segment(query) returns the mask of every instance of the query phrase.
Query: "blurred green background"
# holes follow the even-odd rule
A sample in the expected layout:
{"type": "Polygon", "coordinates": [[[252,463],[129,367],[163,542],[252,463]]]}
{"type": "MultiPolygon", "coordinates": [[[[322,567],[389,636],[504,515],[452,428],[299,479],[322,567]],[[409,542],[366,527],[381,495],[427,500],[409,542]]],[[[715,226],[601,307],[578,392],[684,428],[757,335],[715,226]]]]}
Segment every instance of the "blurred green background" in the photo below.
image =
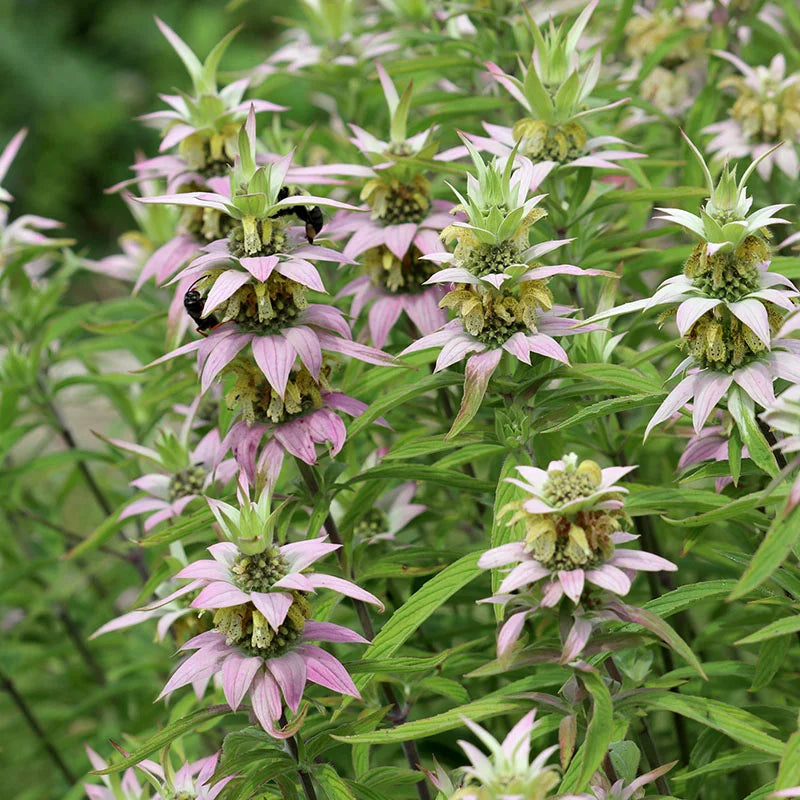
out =
{"type": "Polygon", "coordinates": [[[272,18],[275,11],[288,12],[275,0],[253,0],[231,7],[217,0],[0,0],[0,145],[4,145],[21,126],[30,128],[29,136],[4,184],[16,198],[12,214],[35,213],[59,219],[66,224],[66,232],[95,258],[116,251],[116,236],[131,226],[128,212],[118,196],[104,194],[103,189],[130,176],[129,167],[138,149],[154,156],[158,142],[157,134],[131,118],[163,106],[157,93],[190,88],[183,65],[157,30],[152,16],[159,15],[203,58],[224,33],[241,23],[246,23],[222,64],[224,70],[247,69],[263,61],[284,27],[272,18]]]}

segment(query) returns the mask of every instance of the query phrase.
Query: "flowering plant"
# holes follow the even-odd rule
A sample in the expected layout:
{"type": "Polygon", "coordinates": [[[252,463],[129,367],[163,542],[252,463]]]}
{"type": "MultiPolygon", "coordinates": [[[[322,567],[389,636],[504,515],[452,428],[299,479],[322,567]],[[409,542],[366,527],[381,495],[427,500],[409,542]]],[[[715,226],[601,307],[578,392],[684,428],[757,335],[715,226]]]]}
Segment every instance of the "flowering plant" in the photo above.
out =
{"type": "Polygon", "coordinates": [[[0,149],[0,629],[0,756],[6,797],[147,800],[716,800],[797,796],[800,779],[796,661],[800,623],[800,335],[797,76],[800,18],[790,2],[518,3],[501,0],[302,1],[289,18],[275,3],[196,4],[179,20],[166,4],[155,24],[112,0],[81,16],[73,5],[40,0],[35,18],[21,6],[7,23],[8,114],[30,117],[31,133],[8,131],[0,149]],[[80,31],[81,52],[64,57],[56,45],[61,31],[80,31]],[[100,43],[103,77],[92,83],[84,51],[100,43]],[[126,106],[113,126],[105,117],[115,98],[126,106]],[[144,103],[158,92],[165,106],[149,113],[144,103]]]}

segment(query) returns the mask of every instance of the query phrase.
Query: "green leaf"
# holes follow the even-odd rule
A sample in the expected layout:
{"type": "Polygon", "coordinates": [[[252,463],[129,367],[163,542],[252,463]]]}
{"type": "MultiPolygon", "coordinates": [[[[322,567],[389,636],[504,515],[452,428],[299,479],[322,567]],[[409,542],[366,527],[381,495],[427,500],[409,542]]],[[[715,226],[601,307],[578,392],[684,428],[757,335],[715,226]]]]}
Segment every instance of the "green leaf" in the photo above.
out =
{"type": "Polygon", "coordinates": [[[373,403],[357,418],[349,425],[348,437],[353,437],[376,420],[397,407],[402,406],[415,397],[448,386],[460,383],[463,376],[449,372],[442,372],[426,376],[418,381],[382,395],[381,399],[373,403]]]}
{"type": "Polygon", "coordinates": [[[785,635],[763,641],[759,650],[755,673],[749,691],[755,692],[769,685],[782,664],[793,639],[790,635],[785,635]]]}
{"type": "Polygon", "coordinates": [[[732,600],[743,597],[769,578],[781,565],[800,536],[800,504],[787,513],[779,513],[771,524],[750,563],[728,599],[732,600]]]}
{"type": "Polygon", "coordinates": [[[314,768],[314,776],[324,791],[329,800],[357,800],[348,787],[331,764],[323,764],[314,768]]]}
{"type": "Polygon", "coordinates": [[[778,775],[775,785],[775,789],[785,789],[794,787],[800,784],[800,731],[792,734],[786,744],[785,750],[782,756],[779,768],[778,775]]]}
{"type": "Polygon", "coordinates": [[[118,516],[122,511],[131,501],[127,500],[116,509],[84,540],[67,553],[67,557],[72,558],[79,557],[100,547],[122,528],[132,521],[129,519],[119,521],[118,516]]]}
{"type": "Polygon", "coordinates": [[[694,778],[726,773],[745,767],[750,767],[760,764],[774,763],[778,759],[774,756],[756,752],[749,749],[744,751],[728,752],[710,763],[698,768],[682,774],[677,774],[670,777],[670,782],[683,783],[694,778]]]}
{"type": "Polygon", "coordinates": [[[673,692],[656,690],[625,698],[619,701],[618,708],[623,707],[629,703],[679,714],[721,732],[738,742],[754,749],[774,755],[781,756],[784,750],[784,743],[765,732],[771,725],[758,717],[744,710],[720,701],[704,697],[684,695],[673,692]]]}
{"type": "Polygon", "coordinates": [[[656,400],[663,396],[662,386],[653,380],[628,367],[619,365],[599,363],[591,364],[577,364],[572,366],[571,371],[594,381],[610,384],[634,393],[639,393],[649,395],[657,395],[656,400]]]}
{"type": "Polygon", "coordinates": [[[580,770],[574,786],[560,787],[561,792],[566,790],[579,791],[586,789],[590,778],[600,766],[607,751],[613,735],[613,705],[609,691],[603,680],[597,673],[588,672],[577,675],[593,698],[593,711],[582,750],[582,757],[580,761],[580,770]]]}
{"type": "Polygon", "coordinates": [[[752,634],[749,635],[737,641],[736,644],[741,645],[757,643],[776,637],[800,631],[800,614],[776,620],[752,634]]]}
{"type": "Polygon", "coordinates": [[[550,433],[570,427],[580,423],[600,417],[604,417],[618,412],[658,404],[663,398],[663,393],[659,394],[636,394],[603,400],[588,406],[573,414],[564,420],[542,429],[540,433],[550,433]]]}
{"type": "Polygon", "coordinates": [[[708,679],[699,660],[691,648],[669,624],[656,614],[645,608],[639,608],[625,605],[625,618],[630,620],[653,632],[697,671],[700,676],[707,680],[708,679]]]}
{"type": "Polygon", "coordinates": [[[663,618],[667,617],[694,607],[704,600],[721,598],[727,596],[736,583],[732,580],[714,580],[691,584],[687,584],[647,602],[644,607],[663,618]]]}
{"type": "MultiPolygon", "coordinates": [[[[467,554],[446,568],[430,580],[416,592],[399,608],[394,613],[382,628],[363,655],[364,659],[386,659],[393,655],[402,645],[437,609],[471,581],[481,572],[476,564],[482,551],[467,554]]],[[[374,678],[374,672],[357,677],[355,682],[360,691],[374,678]]]]}
{"type": "Polygon", "coordinates": [[[734,387],[729,391],[727,405],[729,411],[734,419],[741,438],[742,444],[747,447],[750,459],[772,477],[776,477],[780,471],[772,449],[760,429],[756,418],[753,400],[739,387],[734,387]]]}
{"type": "Polygon", "coordinates": [[[92,773],[99,775],[107,775],[118,772],[135,765],[153,753],[163,748],[185,734],[198,728],[209,721],[234,713],[228,705],[200,709],[172,723],[150,738],[132,753],[120,761],[110,765],[104,769],[92,773]]]}
{"type": "Polygon", "coordinates": [[[489,492],[494,489],[495,483],[474,478],[463,473],[432,466],[410,463],[402,465],[382,465],[365,471],[355,476],[350,480],[348,485],[367,480],[376,480],[386,478],[397,478],[438,484],[443,486],[475,492],[489,492]]]}
{"type": "Polygon", "coordinates": [[[478,722],[488,718],[515,711],[518,707],[518,701],[493,697],[486,697],[481,699],[449,710],[435,716],[364,734],[349,736],[333,736],[340,741],[350,743],[383,744],[415,740],[427,737],[463,726],[462,716],[478,722]]]}
{"type": "Polygon", "coordinates": [[[396,794],[393,793],[391,796],[385,794],[354,780],[346,779],[345,782],[359,800],[396,800],[396,794]]]}

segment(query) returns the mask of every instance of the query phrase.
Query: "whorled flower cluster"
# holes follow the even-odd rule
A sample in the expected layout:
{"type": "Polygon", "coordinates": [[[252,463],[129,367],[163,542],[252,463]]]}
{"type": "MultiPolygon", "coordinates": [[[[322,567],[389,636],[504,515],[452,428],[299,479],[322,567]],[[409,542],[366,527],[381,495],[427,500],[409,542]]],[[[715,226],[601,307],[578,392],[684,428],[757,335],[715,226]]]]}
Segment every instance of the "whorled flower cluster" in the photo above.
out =
{"type": "Polygon", "coordinates": [[[364,179],[359,192],[365,213],[340,212],[328,227],[329,233],[349,236],[342,253],[350,260],[361,259],[366,274],[352,280],[341,289],[339,296],[352,296],[351,315],[356,318],[369,305],[367,325],[372,343],[381,348],[402,312],[424,336],[442,325],[446,318],[437,305],[443,293],[439,287],[425,286],[425,282],[436,270],[424,257],[438,250],[438,232],[448,223],[451,204],[432,198],[430,183],[417,161],[435,157],[438,145],[434,137],[435,128],[429,128],[413,136],[407,136],[407,120],[411,105],[413,84],[409,84],[401,95],[383,67],[379,62],[376,67],[390,116],[390,141],[383,141],[358,126],[350,125],[354,135],[349,140],[370,163],[369,169],[352,164],[325,168],[364,179]]]}
{"type": "Polygon", "coordinates": [[[800,381],[800,347],[777,334],[786,311],[794,309],[798,291],[786,277],[769,270],[771,254],[765,228],[770,225],[787,221],[775,216],[786,204],[773,205],[751,212],[752,200],[746,189],[747,180],[760,162],[754,162],[737,182],[736,169],[726,166],[715,182],[701,154],[687,138],[687,142],[703,170],[710,196],[697,215],[680,209],[663,209],[661,218],[684,227],[701,239],[685,263],[683,274],[664,281],[650,298],[621,305],[589,318],[594,322],[631,311],[663,305],[673,306],[661,319],[674,315],[686,357],[672,375],[687,372],[649,421],[646,434],[694,398],[692,414],[695,431],[699,432],[715,407],[730,389],[736,397],[728,409],[738,409],[737,401],[768,407],[774,399],[773,382],[778,378],[800,381]]]}
{"type": "Polygon", "coordinates": [[[441,348],[435,368],[438,372],[471,354],[466,363],[464,393],[460,411],[451,430],[451,436],[468,423],[479,407],[491,376],[506,351],[521,363],[530,364],[532,353],[569,364],[567,354],[554,337],[576,334],[575,323],[567,318],[577,310],[555,304],[547,279],[557,275],[596,275],[604,273],[567,264],[543,266],[534,259],[565,244],[570,240],[547,241],[530,246],[533,225],[547,213],[536,207],[541,196],[528,198],[529,190],[537,170],[528,159],[519,156],[516,170],[514,156],[486,164],[472,145],[465,141],[478,173],[468,177],[467,197],[455,192],[461,203],[455,209],[466,214],[466,221],[453,223],[442,232],[442,239],[458,242],[454,253],[436,253],[429,256],[430,260],[453,265],[438,271],[427,282],[433,284],[456,284],[443,298],[440,305],[455,310],[457,317],[435,332],[423,337],[405,349],[404,354],[435,347],[441,348]]]}
{"type": "Polygon", "coordinates": [[[321,538],[279,545],[273,540],[278,510],[270,512],[270,492],[264,491],[257,502],[250,502],[246,481],[241,481],[238,507],[210,499],[209,504],[226,540],[208,548],[213,558],[191,562],[176,575],[176,579],[190,579],[192,588],[200,590],[190,606],[211,617],[211,628],[186,642],[180,649],[196,651],[179,666],[162,691],[161,698],[190,683],[199,694],[211,678],[219,673],[226,701],[234,711],[249,694],[253,711],[263,728],[278,739],[292,735],[291,726],[285,727],[283,703],[296,715],[307,680],[357,698],[359,693],[340,661],[311,642],[367,642],[361,635],[334,623],[313,621],[310,597],[319,589],[326,588],[384,608],[375,596],[347,580],[310,570],[311,565],[341,545],[327,543],[321,538]]]}
{"type": "MultiPolygon", "coordinates": [[[[592,460],[579,461],[574,453],[552,462],[545,469],[524,466],[516,467],[523,479],[507,479],[527,492],[526,499],[508,505],[503,511],[511,514],[508,525],[524,524],[524,539],[490,549],[480,557],[479,566],[488,569],[504,568],[516,564],[503,578],[496,595],[486,602],[517,607],[505,623],[498,637],[498,654],[502,656],[510,650],[518,639],[526,618],[539,609],[556,606],[565,595],[574,604],[589,608],[598,603],[591,587],[620,596],[627,595],[636,571],[676,570],[674,564],[654,554],[617,546],[639,538],[625,530],[629,523],[623,500],[627,490],[616,482],[635,467],[601,467],[592,460]],[[522,591],[522,597],[513,594],[522,591]]],[[[579,628],[585,644],[591,629],[584,626],[579,628]]]]}
{"type": "MultiPolygon", "coordinates": [[[[309,243],[321,228],[320,205],[352,208],[336,201],[302,195],[289,197],[284,182],[291,163],[291,154],[265,166],[257,163],[255,117],[253,109],[240,133],[234,165],[230,175],[230,196],[206,192],[183,192],[179,194],[142,198],[142,202],[217,209],[229,218],[228,235],[208,245],[174,280],[192,283],[183,303],[201,331],[211,330],[206,336],[176,349],[158,362],[196,350],[203,391],[207,391],[218,376],[232,375],[233,382],[225,397],[230,407],[238,412],[244,426],[267,425],[258,429],[262,433],[327,409],[329,416],[337,406],[324,401],[332,393],[328,381],[332,365],[323,353],[341,354],[375,364],[390,364],[390,357],[376,349],[353,341],[350,328],[340,311],[331,305],[309,303],[308,291],[326,291],[313,260],[347,262],[347,258],[330,249],[309,243]],[[292,215],[306,223],[302,233],[289,225],[292,215]]],[[[337,447],[338,433],[328,423],[294,427],[295,434],[301,431],[301,444],[282,448],[311,464],[316,461],[314,445],[326,441],[337,447]]],[[[239,433],[229,434],[224,443],[233,447],[234,455],[251,476],[253,459],[246,455],[240,459],[239,433]]]]}
{"type": "Polygon", "coordinates": [[[720,88],[732,88],[736,95],[729,119],[713,123],[702,132],[715,134],[707,149],[721,158],[748,158],[760,161],[757,168],[763,179],[768,180],[775,165],[790,179],[796,178],[800,163],[796,147],[800,142],[800,71],[787,75],[785,56],[781,53],[775,55],[768,66],[751,67],[735,55],[724,51],[716,51],[716,55],[728,61],[739,70],[740,75],[724,78],[719,84],[720,88]],[[776,143],[782,143],[781,147],[774,149],[776,143]]]}

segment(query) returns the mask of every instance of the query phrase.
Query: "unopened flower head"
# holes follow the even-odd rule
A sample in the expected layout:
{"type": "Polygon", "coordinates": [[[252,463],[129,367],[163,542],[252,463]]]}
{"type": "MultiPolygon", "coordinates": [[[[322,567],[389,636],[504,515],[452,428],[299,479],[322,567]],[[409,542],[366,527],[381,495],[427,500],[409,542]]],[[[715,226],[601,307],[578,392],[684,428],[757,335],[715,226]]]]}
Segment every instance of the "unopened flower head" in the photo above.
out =
{"type": "Polygon", "coordinates": [[[220,90],[217,84],[217,72],[220,61],[238,30],[231,31],[212,50],[202,63],[183,40],[167,25],[156,17],[159,28],[186,67],[193,84],[193,94],[165,95],[160,96],[172,108],[145,115],[142,119],[147,123],[162,130],[165,134],[159,149],[163,152],[177,145],[188,170],[206,178],[227,173],[235,158],[237,137],[243,120],[250,107],[254,113],[266,111],[282,111],[286,108],[264,100],[243,101],[243,95],[249,84],[249,78],[239,79],[220,90]]]}
{"type": "Polygon", "coordinates": [[[664,213],[660,218],[685,227],[701,239],[698,251],[705,249],[709,258],[718,253],[732,253],[746,245],[745,252],[739,256],[749,255],[749,267],[769,259],[769,250],[764,241],[763,232],[769,225],[789,222],[773,215],[790,204],[771,205],[750,213],[753,200],[747,191],[747,181],[760,164],[775,148],[769,149],[749,165],[740,180],[736,180],[736,167],[731,168],[726,161],[718,180],[714,180],[702,154],[684,133],[685,139],[702,168],[709,193],[709,198],[701,209],[699,216],[677,209],[658,208],[664,213]]]}
{"type": "Polygon", "coordinates": [[[447,793],[448,800],[544,800],[561,780],[555,765],[546,763],[558,746],[552,746],[539,753],[531,761],[530,746],[531,735],[542,722],[535,722],[535,710],[531,710],[515,725],[501,743],[485,729],[467,718],[462,721],[488,750],[488,756],[469,742],[462,740],[458,742],[471,762],[470,766],[459,768],[466,777],[461,787],[456,789],[446,775],[437,776],[435,782],[441,790],[447,793]]]}
{"type": "Polygon", "coordinates": [[[624,506],[623,497],[627,490],[615,482],[635,467],[618,467],[602,468],[592,460],[578,461],[576,454],[569,454],[559,461],[552,461],[546,470],[524,466],[516,468],[524,480],[507,479],[529,493],[530,497],[506,507],[513,512],[508,524],[524,523],[526,534],[524,540],[488,550],[480,559],[479,566],[493,568],[521,562],[504,577],[499,589],[500,597],[546,578],[540,605],[545,607],[556,605],[565,594],[576,604],[581,602],[586,582],[619,595],[627,594],[636,570],[675,570],[675,565],[655,555],[635,550],[617,549],[616,545],[638,538],[622,530],[629,522],[624,506]]]}
{"type": "Polygon", "coordinates": [[[800,72],[786,76],[786,62],[783,54],[776,54],[768,66],[751,67],[733,54],[716,50],[717,55],[727,60],[737,68],[742,75],[727,78],[720,82],[720,87],[731,87],[736,91],[737,98],[730,112],[730,119],[708,125],[703,132],[716,134],[707,148],[721,158],[743,158],[759,159],[758,172],[765,180],[769,178],[774,164],[790,178],[795,179],[800,165],[796,147],[800,140],[800,72]],[[784,143],[779,149],[774,149],[775,143],[784,143]],[[762,160],[758,157],[769,154],[762,160]]]}
{"type": "MultiPolygon", "coordinates": [[[[535,162],[546,161],[561,164],[573,163],[593,152],[596,148],[619,140],[591,141],[581,121],[587,115],[613,107],[623,101],[600,107],[587,108],[588,101],[597,84],[600,73],[600,53],[596,52],[585,64],[577,46],[597,2],[593,0],[584,9],[569,29],[563,24],[557,29],[552,22],[544,33],[533,23],[532,30],[535,47],[530,63],[522,68],[522,79],[507,74],[493,62],[486,62],[490,75],[504,87],[530,115],[517,121],[510,131],[512,142],[508,141],[505,130],[497,126],[484,125],[492,138],[506,145],[516,144],[520,153],[535,162]]],[[[608,155],[611,159],[633,157],[637,155],[617,152],[608,155]]],[[[602,163],[602,152],[594,166],[608,166],[610,162],[602,163]]],[[[584,165],[593,166],[588,160],[584,165]]]]}

